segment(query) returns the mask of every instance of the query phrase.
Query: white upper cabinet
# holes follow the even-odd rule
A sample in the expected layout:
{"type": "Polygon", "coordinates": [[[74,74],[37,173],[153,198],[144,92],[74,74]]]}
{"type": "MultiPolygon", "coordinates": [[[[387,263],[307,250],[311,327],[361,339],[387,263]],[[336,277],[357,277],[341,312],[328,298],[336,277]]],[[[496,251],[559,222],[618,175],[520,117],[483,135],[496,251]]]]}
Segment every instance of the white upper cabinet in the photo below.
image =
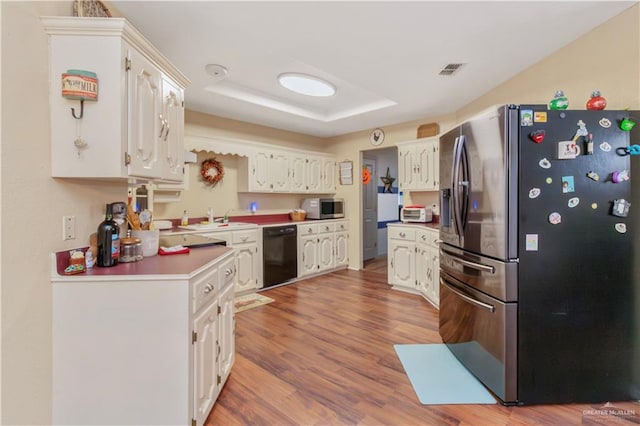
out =
{"type": "Polygon", "coordinates": [[[190,81],[123,18],[42,17],[42,21],[49,37],[52,177],[97,178],[135,178],[172,182],[182,181],[184,170],[183,144],[184,124],[184,89],[190,81]],[[70,70],[80,70],[95,73],[98,81],[98,100],[85,101],[81,119],[73,118],[71,107],[79,117],[81,108],[80,101],[63,97],[61,87],[62,74],[70,70]]]}
{"type": "MultiPolygon", "coordinates": [[[[238,164],[238,191],[243,192],[313,193],[318,194],[334,193],[336,188],[336,161],[332,156],[304,151],[271,148],[267,145],[255,144],[246,149],[250,151],[247,155],[240,157],[238,164]]],[[[226,151],[223,147],[222,151],[226,151]]]]}
{"type": "Polygon", "coordinates": [[[431,137],[405,143],[398,144],[399,189],[404,190],[415,190],[430,191],[439,189],[439,139],[436,137],[431,137]]]}

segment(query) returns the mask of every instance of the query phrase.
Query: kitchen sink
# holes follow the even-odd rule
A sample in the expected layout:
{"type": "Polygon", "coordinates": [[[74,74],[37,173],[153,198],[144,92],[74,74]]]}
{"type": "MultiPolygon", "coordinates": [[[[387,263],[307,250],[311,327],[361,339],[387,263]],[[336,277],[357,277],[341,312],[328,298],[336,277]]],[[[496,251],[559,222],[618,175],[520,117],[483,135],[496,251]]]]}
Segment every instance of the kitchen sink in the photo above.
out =
{"type": "Polygon", "coordinates": [[[252,227],[256,227],[257,225],[251,223],[237,222],[220,223],[216,222],[217,223],[201,223],[188,225],[184,226],[180,226],[179,228],[191,230],[201,230],[199,231],[214,230],[232,228],[252,227]]]}

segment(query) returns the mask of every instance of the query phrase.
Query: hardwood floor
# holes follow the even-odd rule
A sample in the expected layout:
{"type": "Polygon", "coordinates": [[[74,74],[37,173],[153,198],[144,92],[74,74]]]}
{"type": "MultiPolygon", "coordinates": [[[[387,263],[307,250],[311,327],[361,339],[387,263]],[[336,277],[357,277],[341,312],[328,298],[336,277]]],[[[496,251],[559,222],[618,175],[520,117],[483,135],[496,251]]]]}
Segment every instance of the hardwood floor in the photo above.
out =
{"type": "Polygon", "coordinates": [[[386,278],[386,259],[382,258],[366,264],[363,271],[345,270],[264,291],[274,302],[236,314],[236,359],[232,372],[207,421],[207,425],[497,425],[640,424],[640,402],[615,402],[612,407],[603,408],[603,404],[584,404],[506,407],[499,405],[444,405],[428,406],[420,404],[393,348],[393,344],[426,343],[441,343],[438,331],[438,313],[427,301],[418,296],[390,289],[386,278]]]}

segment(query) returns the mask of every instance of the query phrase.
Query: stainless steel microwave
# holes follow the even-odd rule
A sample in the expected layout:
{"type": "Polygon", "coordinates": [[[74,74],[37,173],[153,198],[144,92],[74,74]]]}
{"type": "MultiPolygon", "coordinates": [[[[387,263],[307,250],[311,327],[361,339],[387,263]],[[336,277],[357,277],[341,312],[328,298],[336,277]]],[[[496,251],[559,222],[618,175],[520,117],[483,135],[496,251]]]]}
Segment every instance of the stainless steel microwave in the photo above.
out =
{"type": "Polygon", "coordinates": [[[301,207],[306,213],[306,219],[323,219],[344,218],[345,214],[344,200],[336,198],[308,198],[303,200],[301,207]]]}

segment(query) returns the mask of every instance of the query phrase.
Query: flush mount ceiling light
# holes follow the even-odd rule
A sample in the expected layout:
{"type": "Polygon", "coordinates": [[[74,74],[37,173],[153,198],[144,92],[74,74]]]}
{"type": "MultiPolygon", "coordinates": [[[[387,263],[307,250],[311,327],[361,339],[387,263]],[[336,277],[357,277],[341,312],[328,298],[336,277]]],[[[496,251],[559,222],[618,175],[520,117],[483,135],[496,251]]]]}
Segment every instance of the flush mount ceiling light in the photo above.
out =
{"type": "Polygon", "coordinates": [[[205,66],[205,71],[210,75],[216,78],[222,78],[226,76],[228,72],[227,68],[221,65],[215,64],[209,64],[205,66]]]}
{"type": "Polygon", "coordinates": [[[333,96],[336,92],[336,88],[330,83],[317,77],[299,73],[283,73],[278,76],[278,80],[281,85],[291,91],[308,96],[323,97],[333,96]]]}

